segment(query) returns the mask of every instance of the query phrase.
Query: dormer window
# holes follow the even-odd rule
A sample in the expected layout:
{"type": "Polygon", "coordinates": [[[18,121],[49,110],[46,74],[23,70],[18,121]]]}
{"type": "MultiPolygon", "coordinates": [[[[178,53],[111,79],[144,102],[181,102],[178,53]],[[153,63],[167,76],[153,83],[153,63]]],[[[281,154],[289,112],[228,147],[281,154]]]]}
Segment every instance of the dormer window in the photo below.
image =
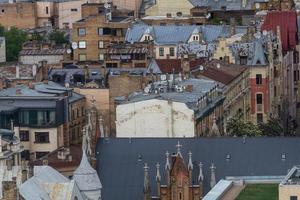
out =
{"type": "Polygon", "coordinates": [[[148,35],[145,36],[145,41],[150,41],[151,39],[152,38],[148,35]]]}
{"type": "Polygon", "coordinates": [[[193,41],[199,41],[199,36],[195,35],[193,37],[193,41]]]}

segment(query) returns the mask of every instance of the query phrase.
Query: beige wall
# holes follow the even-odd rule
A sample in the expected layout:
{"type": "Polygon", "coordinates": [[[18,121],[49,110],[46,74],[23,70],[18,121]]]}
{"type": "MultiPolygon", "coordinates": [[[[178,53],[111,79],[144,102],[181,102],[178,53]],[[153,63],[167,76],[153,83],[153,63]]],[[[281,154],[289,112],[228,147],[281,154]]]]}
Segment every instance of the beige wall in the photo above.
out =
{"type": "Polygon", "coordinates": [[[178,12],[180,12],[184,15],[189,15],[190,13],[190,9],[194,8],[193,7],[193,5],[187,0],[175,0],[177,1],[171,0],[156,0],[156,4],[145,11],[145,15],[148,16],[164,16],[168,13],[170,13],[173,15],[171,16],[176,16],[177,11],[178,12]]]}
{"type": "Polygon", "coordinates": [[[37,22],[39,27],[47,25],[51,23],[50,19],[54,14],[54,3],[52,2],[38,1],[37,3],[36,1],[37,9],[37,22]],[[47,7],[48,9],[48,14],[47,11],[47,7]]]}
{"type": "Polygon", "coordinates": [[[300,198],[300,185],[279,185],[279,200],[290,200],[291,195],[292,196],[297,196],[299,200],[300,198]]]}
{"type": "Polygon", "coordinates": [[[81,5],[87,2],[88,1],[82,0],[79,0],[75,1],[69,1],[58,3],[56,4],[58,15],[58,27],[61,29],[65,27],[64,23],[68,23],[69,28],[71,29],[73,23],[81,19],[81,5]],[[76,9],[72,11],[71,9],[76,9]]]}
{"type": "Polygon", "coordinates": [[[155,46],[155,58],[158,59],[165,59],[169,58],[172,59],[176,59],[177,57],[177,47],[175,46],[170,46],[164,45],[166,46],[155,46]],[[170,47],[173,47],[174,49],[174,56],[168,56],[166,55],[170,55],[170,47]],[[164,48],[164,55],[162,56],[159,55],[159,50],[160,48],[164,48]]]}
{"type": "Polygon", "coordinates": [[[214,53],[213,58],[215,59],[222,60],[225,56],[228,56],[229,58],[229,63],[235,64],[235,60],[230,49],[229,49],[228,45],[230,42],[225,39],[220,39],[218,44],[217,47],[216,51],[214,53]],[[222,59],[220,59],[221,57],[222,59]]]}
{"type": "Polygon", "coordinates": [[[59,147],[63,146],[63,133],[62,129],[63,127],[61,124],[61,126],[53,128],[37,128],[19,127],[15,127],[14,129],[15,133],[19,138],[19,133],[22,129],[23,130],[29,131],[29,142],[21,142],[24,147],[25,150],[29,150],[31,153],[38,152],[51,152],[55,150],[59,147]],[[49,132],[49,143],[35,143],[35,132],[49,132]]]}

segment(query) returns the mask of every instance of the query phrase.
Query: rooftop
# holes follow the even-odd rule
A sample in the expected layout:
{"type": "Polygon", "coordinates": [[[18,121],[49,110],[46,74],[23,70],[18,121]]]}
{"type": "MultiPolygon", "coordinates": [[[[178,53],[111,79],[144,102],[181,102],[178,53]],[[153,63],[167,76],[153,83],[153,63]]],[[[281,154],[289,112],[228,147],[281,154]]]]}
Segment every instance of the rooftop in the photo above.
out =
{"type": "MultiPolygon", "coordinates": [[[[230,35],[230,27],[226,25],[203,25],[201,26],[191,25],[175,26],[177,25],[157,26],[153,26],[141,24],[134,24],[132,27],[128,28],[125,39],[127,42],[132,43],[139,42],[142,37],[144,33],[150,34],[153,38],[153,39],[156,44],[173,44],[175,45],[181,43],[186,43],[195,31],[202,33],[204,41],[209,43],[214,41],[218,38],[222,36],[226,37],[230,35]]],[[[247,28],[243,26],[236,26],[236,33],[246,33],[247,28]]]]}
{"type": "MultiPolygon", "coordinates": [[[[299,150],[300,152],[300,138],[285,138],[279,137],[275,138],[265,137],[260,137],[256,138],[189,138],[175,139],[171,138],[159,139],[152,138],[104,139],[99,140],[97,146],[97,170],[103,185],[102,194],[103,199],[121,199],[126,200],[139,199],[143,199],[144,164],[147,163],[150,168],[149,175],[152,195],[156,195],[156,184],[155,180],[156,170],[156,163],[159,162],[161,166],[165,165],[165,152],[176,153],[175,145],[179,142],[183,146],[181,150],[182,155],[186,155],[190,150],[192,153],[192,161],[194,166],[193,177],[195,183],[197,183],[199,170],[198,166],[199,162],[203,162],[203,173],[204,179],[203,183],[205,195],[210,189],[210,167],[212,162],[216,167],[216,181],[223,179],[227,176],[283,176],[291,167],[300,163],[299,150]]],[[[165,173],[163,168],[161,168],[162,184],[165,184],[165,173]]]]}
{"type": "Polygon", "coordinates": [[[250,185],[246,185],[246,186],[238,196],[236,199],[237,200],[254,200],[252,199],[259,200],[277,200],[278,198],[278,184],[248,184],[250,185]]]}

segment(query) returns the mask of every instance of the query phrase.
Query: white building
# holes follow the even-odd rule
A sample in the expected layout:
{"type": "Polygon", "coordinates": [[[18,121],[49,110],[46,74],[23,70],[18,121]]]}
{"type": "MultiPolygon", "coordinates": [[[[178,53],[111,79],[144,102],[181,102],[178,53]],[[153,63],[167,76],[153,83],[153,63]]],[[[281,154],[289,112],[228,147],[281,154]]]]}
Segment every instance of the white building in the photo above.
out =
{"type": "MultiPolygon", "coordinates": [[[[206,109],[208,104],[206,100],[208,92],[217,91],[218,87],[217,82],[211,80],[197,79],[189,79],[176,83],[169,81],[154,83],[158,85],[150,85],[146,87],[147,93],[136,93],[130,96],[127,101],[119,102],[116,108],[116,136],[119,137],[196,137],[196,122],[202,112],[197,112],[206,109]],[[168,83],[170,84],[169,88],[165,85],[168,83]]],[[[218,100],[220,96],[212,96],[211,99],[212,99],[211,103],[218,100]]]]}

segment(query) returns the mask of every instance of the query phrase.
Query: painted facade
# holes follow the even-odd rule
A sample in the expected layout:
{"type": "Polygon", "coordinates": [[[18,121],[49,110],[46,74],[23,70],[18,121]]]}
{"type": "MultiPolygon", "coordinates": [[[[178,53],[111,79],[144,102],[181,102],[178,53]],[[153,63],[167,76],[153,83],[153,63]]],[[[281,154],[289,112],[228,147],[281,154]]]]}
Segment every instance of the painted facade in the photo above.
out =
{"type": "Polygon", "coordinates": [[[190,15],[190,11],[194,6],[187,0],[179,0],[175,1],[171,0],[157,0],[155,5],[147,9],[146,8],[145,15],[148,16],[164,16],[168,13],[172,15],[172,16],[176,16],[178,12],[180,12],[184,15],[190,15]]]}

